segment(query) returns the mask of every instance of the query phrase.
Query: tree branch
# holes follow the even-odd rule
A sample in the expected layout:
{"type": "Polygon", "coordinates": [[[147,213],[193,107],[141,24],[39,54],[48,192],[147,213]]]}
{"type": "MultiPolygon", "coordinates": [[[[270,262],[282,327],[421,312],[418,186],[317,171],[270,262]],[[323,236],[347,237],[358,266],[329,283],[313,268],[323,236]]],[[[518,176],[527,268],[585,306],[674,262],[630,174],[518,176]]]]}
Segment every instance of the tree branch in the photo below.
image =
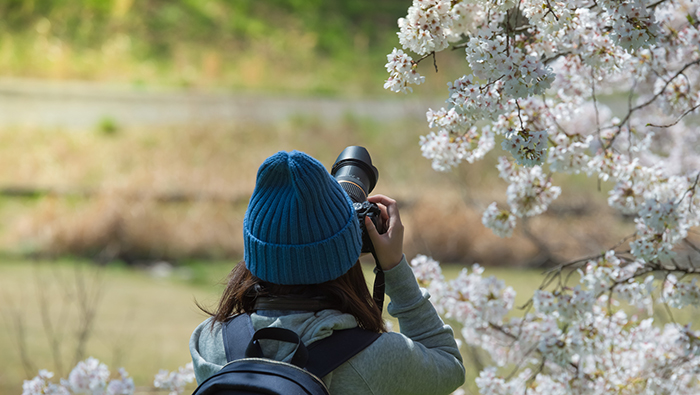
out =
{"type": "Polygon", "coordinates": [[[660,0],[655,3],[651,4],[646,7],[648,9],[653,9],[662,4],[668,1],[669,0],[660,0]]]}
{"type": "Polygon", "coordinates": [[[547,16],[550,12],[552,14],[557,21],[559,21],[559,18],[554,11],[551,5],[549,0],[546,0],[546,5],[548,9],[546,13],[544,14],[543,18],[547,16]]]}
{"type": "Polygon", "coordinates": [[[686,238],[685,239],[684,237],[683,242],[687,245],[692,249],[697,252],[700,253],[700,247],[696,246],[695,244],[691,242],[686,238]]]}
{"type": "Polygon", "coordinates": [[[557,54],[556,54],[548,58],[543,59],[542,62],[546,65],[554,61],[563,56],[567,56],[571,54],[571,52],[562,52],[557,54]]]}
{"type": "Polygon", "coordinates": [[[696,65],[700,64],[700,58],[694,61],[686,64],[664,84],[664,85],[652,98],[645,102],[630,109],[626,115],[623,120],[612,126],[612,128],[620,128],[612,137],[609,142],[605,148],[606,150],[610,148],[620,132],[621,126],[625,124],[629,119],[631,117],[632,113],[645,107],[651,104],[665,91],[669,84],[679,76],[686,70],[690,67],[696,65]]]}
{"type": "Polygon", "coordinates": [[[700,104],[697,105],[689,109],[685,112],[674,122],[670,124],[664,125],[658,125],[650,123],[649,122],[646,126],[656,127],[661,128],[667,128],[673,126],[677,124],[686,116],[699,108],[700,108],[700,104]]]}
{"type": "Polygon", "coordinates": [[[438,69],[436,61],[436,52],[434,51],[431,52],[423,56],[417,60],[411,62],[416,65],[420,63],[422,61],[431,56],[433,57],[433,63],[436,73],[438,72],[438,69]]]}

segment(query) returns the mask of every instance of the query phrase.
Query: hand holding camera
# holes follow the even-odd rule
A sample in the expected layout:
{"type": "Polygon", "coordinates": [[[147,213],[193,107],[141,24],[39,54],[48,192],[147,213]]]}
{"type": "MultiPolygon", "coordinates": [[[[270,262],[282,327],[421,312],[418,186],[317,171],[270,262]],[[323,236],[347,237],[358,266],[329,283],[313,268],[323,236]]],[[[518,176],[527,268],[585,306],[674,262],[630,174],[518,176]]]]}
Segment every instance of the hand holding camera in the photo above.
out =
{"type": "Polygon", "coordinates": [[[375,195],[368,198],[368,201],[377,205],[381,211],[379,221],[385,232],[379,232],[372,221],[365,217],[365,227],[374,246],[377,257],[382,270],[389,270],[397,265],[401,260],[403,256],[403,240],[404,228],[400,218],[398,207],[396,201],[384,195],[375,195]]]}
{"type": "Polygon", "coordinates": [[[361,227],[363,243],[362,253],[371,252],[373,247],[381,270],[389,270],[398,264],[402,258],[403,226],[401,222],[396,201],[383,195],[368,196],[375,186],[378,178],[378,170],[372,164],[370,155],[365,148],[357,146],[350,146],[343,150],[332,166],[331,175],[335,178],[350,197],[361,227]]]}

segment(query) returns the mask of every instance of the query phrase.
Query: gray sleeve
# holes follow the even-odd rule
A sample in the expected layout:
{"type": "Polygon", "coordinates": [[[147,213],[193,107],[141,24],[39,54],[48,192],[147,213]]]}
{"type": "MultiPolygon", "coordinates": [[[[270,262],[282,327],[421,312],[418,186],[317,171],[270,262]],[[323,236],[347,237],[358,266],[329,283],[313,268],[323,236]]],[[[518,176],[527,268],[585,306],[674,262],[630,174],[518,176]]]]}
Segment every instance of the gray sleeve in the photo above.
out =
{"type": "Polygon", "coordinates": [[[391,299],[387,312],[398,319],[401,333],[390,333],[382,334],[379,339],[355,359],[350,361],[353,366],[371,387],[375,394],[449,394],[465,382],[465,371],[452,328],[443,322],[428,299],[429,295],[427,291],[419,287],[411,269],[404,257],[399,265],[385,272],[386,292],[391,299]]]}

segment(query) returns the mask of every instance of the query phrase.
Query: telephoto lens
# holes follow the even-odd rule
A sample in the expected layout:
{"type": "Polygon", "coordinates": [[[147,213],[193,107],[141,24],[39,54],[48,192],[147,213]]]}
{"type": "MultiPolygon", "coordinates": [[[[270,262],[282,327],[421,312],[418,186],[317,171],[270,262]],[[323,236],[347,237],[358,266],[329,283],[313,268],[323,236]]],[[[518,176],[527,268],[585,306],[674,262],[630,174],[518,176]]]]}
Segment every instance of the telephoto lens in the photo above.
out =
{"type": "Polygon", "coordinates": [[[384,233],[379,221],[381,212],[378,206],[367,201],[367,196],[374,188],[377,182],[379,173],[376,167],[372,165],[371,158],[368,151],[364,147],[358,146],[349,146],[343,150],[334,163],[331,170],[331,175],[335,178],[350,197],[361,227],[363,244],[362,248],[362,252],[372,252],[372,244],[365,227],[364,220],[366,216],[370,218],[379,232],[384,233]]]}
{"type": "Polygon", "coordinates": [[[348,194],[354,203],[360,203],[366,201],[368,195],[374,188],[377,182],[379,174],[377,168],[373,166],[369,153],[364,147],[358,146],[349,146],[343,150],[334,163],[331,170],[331,175],[339,182],[341,186],[348,194]]]}

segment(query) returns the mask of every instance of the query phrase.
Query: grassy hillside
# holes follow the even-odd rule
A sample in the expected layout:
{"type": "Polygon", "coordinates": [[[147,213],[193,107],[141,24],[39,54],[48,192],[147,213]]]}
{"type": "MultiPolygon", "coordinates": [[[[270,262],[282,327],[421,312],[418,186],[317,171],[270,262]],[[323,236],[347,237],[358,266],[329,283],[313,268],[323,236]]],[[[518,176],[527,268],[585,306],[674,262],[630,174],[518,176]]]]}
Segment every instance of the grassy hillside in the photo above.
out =
{"type": "MultiPolygon", "coordinates": [[[[264,1],[242,0],[7,0],[0,4],[0,76],[95,80],[144,85],[171,85],[202,88],[217,88],[299,92],[317,94],[363,95],[382,91],[385,57],[398,42],[396,35],[396,19],[405,15],[410,0],[369,1],[274,0],[264,1]]],[[[441,67],[457,62],[461,55],[451,59],[441,59],[441,67]]],[[[442,91],[444,83],[439,80],[434,87],[442,91]]]]}

